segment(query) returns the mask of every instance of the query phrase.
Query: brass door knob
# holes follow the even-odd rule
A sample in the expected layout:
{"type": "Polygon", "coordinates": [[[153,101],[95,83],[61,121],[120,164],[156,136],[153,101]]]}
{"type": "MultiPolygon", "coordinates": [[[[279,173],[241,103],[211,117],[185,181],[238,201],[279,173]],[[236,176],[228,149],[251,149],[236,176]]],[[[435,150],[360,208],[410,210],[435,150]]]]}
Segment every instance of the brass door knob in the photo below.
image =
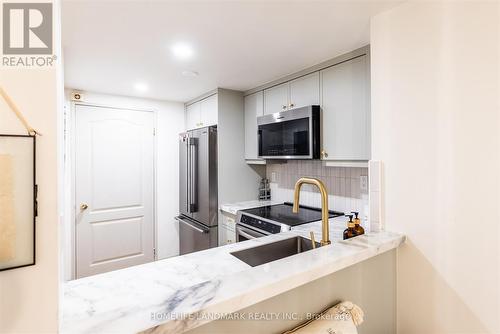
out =
{"type": "Polygon", "coordinates": [[[80,210],[83,211],[87,209],[88,207],[89,206],[85,203],[82,203],[80,206],[80,210]]]}
{"type": "Polygon", "coordinates": [[[322,150],[321,153],[322,158],[327,158],[328,157],[328,153],[324,150],[322,150]]]}

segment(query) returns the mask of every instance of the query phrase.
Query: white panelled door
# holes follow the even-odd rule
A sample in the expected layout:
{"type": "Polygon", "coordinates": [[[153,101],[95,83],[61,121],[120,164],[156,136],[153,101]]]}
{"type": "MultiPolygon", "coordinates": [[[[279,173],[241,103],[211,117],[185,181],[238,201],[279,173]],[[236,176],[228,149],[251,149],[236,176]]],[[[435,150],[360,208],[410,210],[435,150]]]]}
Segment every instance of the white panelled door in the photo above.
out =
{"type": "Polygon", "coordinates": [[[152,112],[137,111],[91,106],[76,105],[76,112],[75,182],[76,196],[76,274],[78,278],[149,262],[154,260],[153,187],[154,171],[154,117],[152,112]]]}

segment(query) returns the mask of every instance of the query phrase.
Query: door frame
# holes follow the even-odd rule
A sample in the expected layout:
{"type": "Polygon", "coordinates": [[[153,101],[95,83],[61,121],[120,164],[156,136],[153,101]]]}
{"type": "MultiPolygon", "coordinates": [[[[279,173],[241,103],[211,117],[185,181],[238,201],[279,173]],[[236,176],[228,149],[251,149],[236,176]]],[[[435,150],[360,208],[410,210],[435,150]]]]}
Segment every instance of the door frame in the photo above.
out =
{"type": "Polygon", "coordinates": [[[132,111],[143,112],[149,112],[153,114],[153,122],[154,128],[153,137],[153,242],[153,247],[154,261],[157,261],[157,251],[158,247],[157,242],[157,184],[157,137],[156,133],[158,128],[157,123],[157,110],[148,109],[120,107],[116,105],[81,101],[75,101],[69,100],[69,111],[65,105],[64,120],[64,134],[65,138],[64,143],[65,169],[64,173],[66,182],[70,186],[65,189],[64,200],[64,207],[67,212],[66,226],[68,229],[61,238],[64,238],[67,244],[63,249],[63,259],[64,265],[63,280],[67,281],[76,279],[76,181],[76,110],[77,106],[83,106],[132,111]]]}

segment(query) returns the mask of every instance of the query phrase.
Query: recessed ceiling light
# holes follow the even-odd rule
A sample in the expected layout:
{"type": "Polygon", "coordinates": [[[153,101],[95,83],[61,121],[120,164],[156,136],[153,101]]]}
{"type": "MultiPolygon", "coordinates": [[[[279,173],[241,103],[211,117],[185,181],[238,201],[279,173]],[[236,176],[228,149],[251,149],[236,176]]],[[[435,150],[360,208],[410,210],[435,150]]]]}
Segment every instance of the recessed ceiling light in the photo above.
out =
{"type": "Polygon", "coordinates": [[[171,48],[171,50],[175,57],[181,60],[185,60],[190,58],[192,57],[194,52],[192,47],[189,44],[185,43],[175,43],[171,48]]]}
{"type": "Polygon", "coordinates": [[[146,92],[148,89],[149,88],[147,84],[140,82],[138,84],[137,82],[134,86],[135,89],[140,92],[146,92]]]}
{"type": "Polygon", "coordinates": [[[199,75],[199,73],[195,71],[190,70],[186,70],[182,72],[182,75],[188,77],[195,77],[199,75]]]}

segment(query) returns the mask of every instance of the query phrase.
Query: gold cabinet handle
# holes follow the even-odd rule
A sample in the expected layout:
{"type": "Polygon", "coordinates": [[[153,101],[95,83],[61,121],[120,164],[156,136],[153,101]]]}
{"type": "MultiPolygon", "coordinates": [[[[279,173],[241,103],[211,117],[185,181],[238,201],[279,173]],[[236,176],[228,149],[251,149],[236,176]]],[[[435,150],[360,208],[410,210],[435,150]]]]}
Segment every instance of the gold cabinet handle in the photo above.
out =
{"type": "Polygon", "coordinates": [[[85,203],[82,203],[80,206],[80,210],[83,211],[85,211],[88,207],[89,206],[85,203]]]}

